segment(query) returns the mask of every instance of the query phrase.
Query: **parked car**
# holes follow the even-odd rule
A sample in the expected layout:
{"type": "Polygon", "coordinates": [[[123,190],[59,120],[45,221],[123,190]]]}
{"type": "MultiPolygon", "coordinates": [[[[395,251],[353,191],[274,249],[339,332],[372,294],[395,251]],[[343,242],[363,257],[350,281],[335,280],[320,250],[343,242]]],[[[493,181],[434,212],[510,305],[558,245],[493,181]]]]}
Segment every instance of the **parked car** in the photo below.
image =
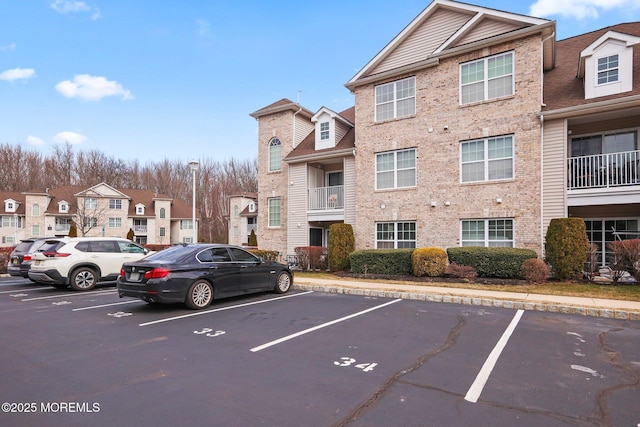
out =
{"type": "Polygon", "coordinates": [[[136,262],[124,263],[117,282],[119,297],[135,297],[150,303],[183,303],[191,309],[202,309],[208,307],[214,298],[230,297],[254,292],[273,291],[277,293],[286,293],[293,283],[292,274],[287,265],[272,261],[267,261],[239,247],[222,244],[184,244],[170,247],[136,262]]]}
{"type": "Polygon", "coordinates": [[[37,283],[50,284],[57,288],[65,288],[69,286],[74,290],[83,291],[93,289],[98,282],[109,281],[115,281],[118,277],[123,262],[139,260],[149,254],[149,250],[129,240],[122,238],[100,237],[70,237],[47,240],[32,256],[32,264],[28,274],[29,278],[37,283]]]}
{"type": "Polygon", "coordinates": [[[7,267],[8,275],[28,278],[28,272],[30,268],[33,253],[48,240],[53,238],[28,238],[30,239],[25,239],[18,243],[10,255],[7,267]]]}

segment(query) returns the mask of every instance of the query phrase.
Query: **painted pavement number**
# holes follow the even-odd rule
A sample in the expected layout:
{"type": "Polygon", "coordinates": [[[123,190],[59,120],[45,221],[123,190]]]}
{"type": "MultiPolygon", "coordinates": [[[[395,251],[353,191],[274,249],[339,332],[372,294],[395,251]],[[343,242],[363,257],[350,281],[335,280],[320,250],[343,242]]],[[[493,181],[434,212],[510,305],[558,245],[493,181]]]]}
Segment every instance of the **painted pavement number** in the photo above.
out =
{"type": "Polygon", "coordinates": [[[334,361],[333,364],[339,367],[354,367],[360,369],[364,372],[370,372],[379,364],[375,363],[362,363],[356,364],[356,359],[349,357],[341,357],[338,361],[334,361]]]}
{"type": "Polygon", "coordinates": [[[203,335],[207,337],[216,337],[224,334],[227,332],[218,330],[215,331],[211,328],[203,328],[199,331],[193,331],[194,334],[199,335],[203,335]]]}

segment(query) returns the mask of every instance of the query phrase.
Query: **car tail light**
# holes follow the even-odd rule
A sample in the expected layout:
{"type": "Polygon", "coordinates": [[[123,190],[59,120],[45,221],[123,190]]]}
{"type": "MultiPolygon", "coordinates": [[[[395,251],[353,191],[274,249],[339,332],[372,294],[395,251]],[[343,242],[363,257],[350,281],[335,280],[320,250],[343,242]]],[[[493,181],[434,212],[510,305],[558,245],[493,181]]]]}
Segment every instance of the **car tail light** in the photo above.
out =
{"type": "Polygon", "coordinates": [[[23,262],[32,261],[32,255],[30,254],[25,254],[23,257],[23,262]]]}
{"type": "Polygon", "coordinates": [[[125,270],[122,268],[120,271],[120,275],[121,277],[125,277],[125,270]]]}
{"type": "Polygon", "coordinates": [[[144,278],[146,279],[159,278],[163,278],[169,275],[171,271],[169,269],[163,268],[152,268],[154,269],[148,271],[144,273],[144,278]]]}
{"type": "Polygon", "coordinates": [[[46,257],[66,257],[70,255],[70,253],[63,253],[55,251],[49,251],[47,252],[43,252],[43,255],[46,257]]]}

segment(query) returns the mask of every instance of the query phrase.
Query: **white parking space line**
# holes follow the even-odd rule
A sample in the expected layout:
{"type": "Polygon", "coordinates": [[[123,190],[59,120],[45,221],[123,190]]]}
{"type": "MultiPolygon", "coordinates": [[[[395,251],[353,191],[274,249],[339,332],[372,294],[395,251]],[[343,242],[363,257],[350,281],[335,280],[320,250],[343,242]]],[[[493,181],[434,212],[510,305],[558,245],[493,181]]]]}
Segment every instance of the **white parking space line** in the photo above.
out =
{"type": "Polygon", "coordinates": [[[251,349],[251,352],[257,352],[267,348],[281,343],[292,339],[311,332],[318,330],[349,319],[353,318],[398,302],[403,300],[401,299],[396,299],[381,305],[370,308],[335,320],[310,328],[273,341],[251,349]]]}
{"type": "Polygon", "coordinates": [[[47,299],[62,298],[66,298],[78,296],[95,295],[100,295],[115,294],[117,291],[91,291],[89,292],[81,292],[67,293],[50,296],[38,297],[24,299],[20,300],[23,302],[41,300],[47,299]]]}
{"type": "Polygon", "coordinates": [[[468,391],[464,399],[472,403],[476,403],[479,398],[488,379],[496,363],[524,312],[524,310],[518,310],[509,325],[483,365],[474,382],[468,391]]]}
{"type": "Polygon", "coordinates": [[[19,291],[22,292],[37,290],[42,290],[51,291],[52,289],[53,288],[43,287],[40,287],[36,288],[24,288],[16,289],[5,291],[0,291],[0,294],[11,293],[15,293],[19,291]]]}
{"type": "Polygon", "coordinates": [[[138,299],[133,300],[125,301],[115,303],[105,304],[95,306],[91,306],[73,309],[72,311],[81,311],[100,308],[126,304],[135,303],[140,303],[144,302],[138,299]]]}
{"type": "Polygon", "coordinates": [[[157,320],[143,323],[139,324],[139,326],[147,326],[160,323],[191,317],[215,312],[227,310],[264,303],[271,302],[283,299],[295,297],[304,295],[314,292],[312,291],[305,292],[278,297],[265,300],[256,301],[248,303],[241,304],[225,307],[210,310],[200,311],[194,312],[189,314],[162,319],[157,320]]]}

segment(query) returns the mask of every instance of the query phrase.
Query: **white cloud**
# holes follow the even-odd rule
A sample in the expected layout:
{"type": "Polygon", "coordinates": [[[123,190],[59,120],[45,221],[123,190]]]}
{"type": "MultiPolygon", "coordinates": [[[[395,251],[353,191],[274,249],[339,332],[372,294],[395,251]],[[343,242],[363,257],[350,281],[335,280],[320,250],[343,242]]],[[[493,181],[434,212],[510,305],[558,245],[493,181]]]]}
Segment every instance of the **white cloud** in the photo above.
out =
{"type": "Polygon", "coordinates": [[[87,4],[83,1],[71,0],[56,0],[49,6],[54,10],[62,14],[74,13],[83,12],[91,12],[91,19],[96,20],[101,18],[101,13],[99,8],[93,8],[87,4]]]}
{"type": "Polygon", "coordinates": [[[130,91],[123,88],[122,85],[114,81],[108,81],[105,77],[93,76],[86,74],[81,74],[74,77],[73,81],[67,80],[60,82],[55,86],[56,90],[64,96],[70,98],[79,98],[85,100],[97,101],[105,97],[114,96],[119,96],[126,100],[135,99],[130,91]]]}
{"type": "Polygon", "coordinates": [[[548,17],[554,15],[559,15],[566,18],[573,18],[578,20],[591,19],[598,19],[601,12],[613,9],[620,9],[639,8],[638,0],[566,0],[562,1],[554,0],[538,0],[530,7],[529,14],[538,17],[548,17]]]}
{"type": "Polygon", "coordinates": [[[73,145],[80,144],[86,141],[87,137],[81,134],[69,131],[63,131],[65,132],[60,132],[53,137],[53,141],[57,143],[68,143],[73,145]]]}
{"type": "Polygon", "coordinates": [[[0,80],[8,81],[12,82],[16,80],[25,79],[29,79],[35,76],[35,69],[28,69],[16,68],[14,69],[6,70],[0,74],[0,80]]]}
{"type": "Polygon", "coordinates": [[[31,135],[27,137],[26,142],[27,144],[35,146],[40,146],[44,145],[44,141],[40,138],[33,136],[31,136],[31,135]]]}
{"type": "Polygon", "coordinates": [[[87,4],[82,1],[68,0],[55,0],[50,6],[55,10],[60,13],[66,14],[66,13],[91,11],[91,8],[87,4]]]}
{"type": "Polygon", "coordinates": [[[11,51],[15,50],[16,46],[16,44],[17,43],[13,42],[9,44],[4,46],[0,46],[0,51],[11,51]]]}

